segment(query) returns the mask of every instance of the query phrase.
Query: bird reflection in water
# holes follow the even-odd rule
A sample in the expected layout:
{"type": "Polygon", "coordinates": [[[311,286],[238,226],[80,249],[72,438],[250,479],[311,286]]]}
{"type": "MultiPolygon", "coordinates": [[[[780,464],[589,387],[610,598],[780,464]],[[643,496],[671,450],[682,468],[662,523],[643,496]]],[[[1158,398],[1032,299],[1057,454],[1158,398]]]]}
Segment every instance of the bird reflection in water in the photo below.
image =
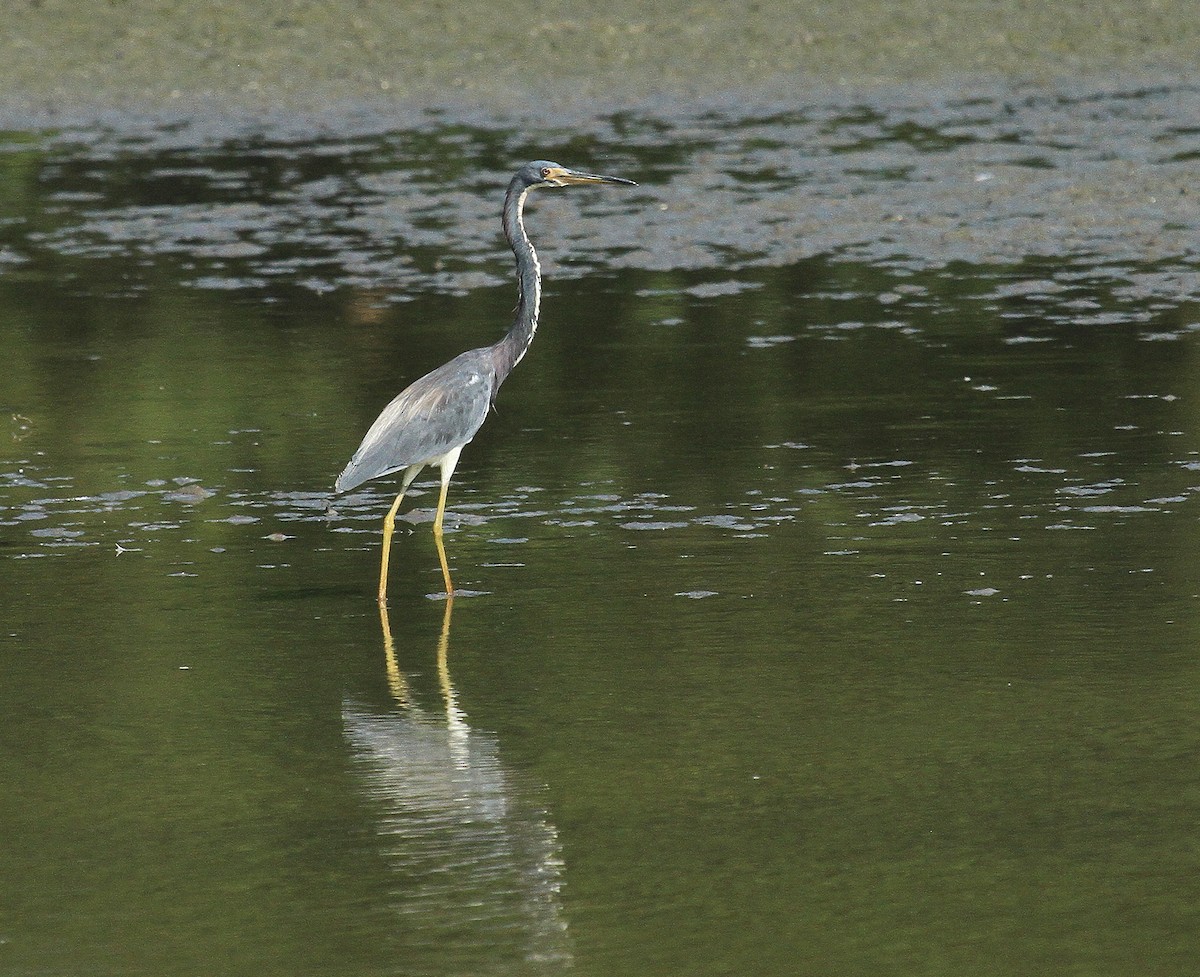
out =
{"type": "Polygon", "coordinates": [[[495,735],[472,728],[458,702],[450,676],[448,653],[454,598],[446,599],[436,658],[441,709],[422,708],[398,661],[385,603],[379,605],[388,685],[397,709],[379,710],[348,700],[342,705],[345,734],[354,751],[366,794],[376,811],[394,883],[390,893],[399,924],[396,936],[405,952],[405,973],[537,974],[559,973],[573,961],[561,904],[562,864],[556,830],[537,801],[539,786],[523,781],[503,766],[495,735]]]}

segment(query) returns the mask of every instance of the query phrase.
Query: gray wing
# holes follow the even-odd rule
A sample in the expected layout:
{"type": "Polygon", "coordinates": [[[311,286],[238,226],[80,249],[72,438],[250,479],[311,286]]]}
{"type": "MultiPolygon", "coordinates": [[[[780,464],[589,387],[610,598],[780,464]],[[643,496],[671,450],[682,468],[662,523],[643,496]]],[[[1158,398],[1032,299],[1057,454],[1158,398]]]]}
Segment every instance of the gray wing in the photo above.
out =
{"type": "Polygon", "coordinates": [[[337,480],[334,491],[346,491],[372,479],[399,471],[414,465],[430,463],[455,447],[464,445],[472,439],[484,422],[493,395],[494,373],[486,348],[466,352],[414,382],[391,401],[372,425],[355,454],[337,480]]]}

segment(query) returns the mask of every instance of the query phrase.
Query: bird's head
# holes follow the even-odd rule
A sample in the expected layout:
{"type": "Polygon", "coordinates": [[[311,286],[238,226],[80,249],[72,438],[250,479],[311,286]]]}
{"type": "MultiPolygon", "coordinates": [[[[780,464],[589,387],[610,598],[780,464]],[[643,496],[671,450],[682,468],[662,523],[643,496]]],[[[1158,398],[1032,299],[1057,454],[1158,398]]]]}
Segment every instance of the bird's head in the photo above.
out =
{"type": "Polygon", "coordinates": [[[542,187],[559,187],[590,184],[619,184],[636,186],[636,182],[623,178],[596,174],[573,170],[556,163],[544,160],[537,160],[528,163],[520,169],[517,175],[527,188],[542,187]]]}

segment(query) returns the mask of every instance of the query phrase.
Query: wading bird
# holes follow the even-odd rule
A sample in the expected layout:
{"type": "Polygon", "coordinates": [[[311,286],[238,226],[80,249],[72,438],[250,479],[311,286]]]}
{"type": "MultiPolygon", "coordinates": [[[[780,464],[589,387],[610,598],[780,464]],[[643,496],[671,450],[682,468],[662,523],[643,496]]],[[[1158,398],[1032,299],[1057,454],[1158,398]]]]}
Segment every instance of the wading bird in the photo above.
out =
{"type": "Polygon", "coordinates": [[[442,478],[433,529],[448,597],[454,594],[442,542],[442,525],[448,487],[460,453],[480,429],[503,381],[527,352],[538,326],[541,284],[539,260],[523,226],[522,211],[530,189],[598,184],[637,185],[631,180],[576,171],[548,161],[533,161],[520,168],[509,183],[503,207],[503,231],[515,255],[519,297],[514,321],[506,335],[493,345],[465,352],[412,383],[383,409],[334,486],[337,493],[352,489],[366,481],[400,472],[400,490],[384,520],[378,603],[385,604],[390,549],[397,511],[410,484],[425,466],[438,466],[442,478]]]}

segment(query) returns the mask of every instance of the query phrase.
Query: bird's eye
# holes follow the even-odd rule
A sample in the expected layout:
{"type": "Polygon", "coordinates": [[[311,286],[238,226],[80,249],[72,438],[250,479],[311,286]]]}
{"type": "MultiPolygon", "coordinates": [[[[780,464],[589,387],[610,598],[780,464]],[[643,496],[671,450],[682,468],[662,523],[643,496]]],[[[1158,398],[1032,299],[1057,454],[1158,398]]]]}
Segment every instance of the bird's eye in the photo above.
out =
{"type": "Polygon", "coordinates": [[[548,167],[543,167],[541,170],[541,178],[546,179],[550,177],[552,170],[548,167]]]}

